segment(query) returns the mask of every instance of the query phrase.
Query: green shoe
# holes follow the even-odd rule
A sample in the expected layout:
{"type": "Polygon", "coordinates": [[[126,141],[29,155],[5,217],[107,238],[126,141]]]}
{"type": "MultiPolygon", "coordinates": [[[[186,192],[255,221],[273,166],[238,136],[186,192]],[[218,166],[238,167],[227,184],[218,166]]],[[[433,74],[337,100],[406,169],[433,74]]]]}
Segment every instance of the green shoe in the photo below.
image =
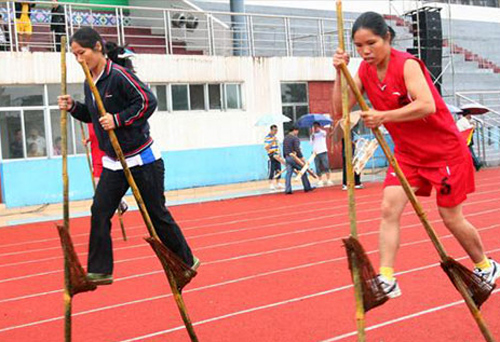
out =
{"type": "Polygon", "coordinates": [[[109,285],[113,283],[113,278],[112,274],[92,273],[88,273],[86,279],[90,282],[98,286],[103,285],[109,285]]]}

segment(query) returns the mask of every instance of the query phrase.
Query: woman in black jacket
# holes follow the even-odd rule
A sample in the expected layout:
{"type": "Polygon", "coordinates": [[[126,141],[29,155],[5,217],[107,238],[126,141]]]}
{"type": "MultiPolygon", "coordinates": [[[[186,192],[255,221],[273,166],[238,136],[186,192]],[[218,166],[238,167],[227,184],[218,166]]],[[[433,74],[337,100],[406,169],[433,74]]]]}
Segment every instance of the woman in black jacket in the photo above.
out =
{"type": "Polygon", "coordinates": [[[74,34],[70,41],[72,50],[78,60],[84,60],[88,65],[107,112],[104,117],[100,117],[93,96],[87,83],[84,84],[85,104],[74,101],[70,95],[60,96],[58,100],[59,108],[68,110],[77,119],[88,123],[92,122],[100,147],[106,154],[103,158],[103,171],[97,187],[92,206],[91,230],[88,259],[88,279],[99,285],[110,284],[113,280],[112,276],[113,266],[112,243],[110,234],[111,226],[111,219],[119,204],[129,187],[122,168],[111,145],[107,131],[114,130],[126,158],[127,163],[137,184],[155,228],[162,242],[188,265],[195,269],[199,266],[199,260],[194,257],[179,227],[165,205],[164,186],[164,165],[160,153],[156,148],[149,134],[148,118],[154,113],[158,102],[148,87],[144,84],[129,70],[106,58],[105,46],[99,34],[91,28],[82,28],[74,34]]]}

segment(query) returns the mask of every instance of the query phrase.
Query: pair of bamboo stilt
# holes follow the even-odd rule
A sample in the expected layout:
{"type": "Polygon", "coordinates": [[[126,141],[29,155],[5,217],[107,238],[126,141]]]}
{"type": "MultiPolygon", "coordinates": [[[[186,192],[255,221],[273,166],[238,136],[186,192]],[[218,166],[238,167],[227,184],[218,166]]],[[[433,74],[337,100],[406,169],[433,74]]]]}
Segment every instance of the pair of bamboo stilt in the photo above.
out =
{"type": "MultiPolygon", "coordinates": [[[[197,342],[197,337],[187,311],[181,292],[183,288],[197,273],[186,265],[164,246],[160,240],[154,228],[139,190],[127,165],[115,133],[112,129],[108,133],[115,152],[122,165],[125,176],[132,190],[149,233],[150,237],[146,239],[151,245],[161,262],[164,269],[175,300],[191,340],[197,342]],[[173,269],[182,271],[183,277],[178,275],[173,273],[173,269]]],[[[72,247],[69,231],[69,184],[67,170],[67,110],[61,110],[61,123],[63,159],[63,207],[64,227],[59,227],[64,253],[65,284],[64,291],[65,317],[65,341],[70,342],[72,335],[71,331],[72,299],[75,293],[71,279],[71,270],[74,263],[78,262],[77,269],[83,272],[72,247]]],[[[105,115],[106,111],[99,93],[94,83],[86,62],[80,62],[88,84],[94,96],[100,115],[105,115]]],[[[66,37],[62,37],[61,46],[61,92],[64,96],[67,92],[66,79],[66,37]]],[[[88,288],[83,287],[79,292],[95,289],[94,285],[85,280],[88,288]]]]}
{"type": "MultiPolygon", "coordinates": [[[[449,257],[417,198],[399,166],[382,134],[377,127],[372,130],[387,159],[394,170],[408,198],[438,253],[442,263],[443,268],[463,298],[478,326],[486,342],[495,342],[494,338],[487,326],[476,303],[471,296],[469,290],[461,277],[459,264],[449,257]]],[[[352,237],[357,238],[354,190],[353,192],[354,175],[352,167],[352,151],[349,115],[349,99],[348,86],[349,86],[362,110],[367,112],[369,109],[346,65],[342,63],[341,68],[342,76],[340,81],[342,85],[342,98],[343,116],[346,123],[344,130],[345,147],[349,204],[349,213],[352,237]]],[[[351,265],[353,270],[353,276],[356,304],[356,317],[358,333],[358,342],[366,341],[365,330],[365,313],[363,307],[363,295],[361,289],[361,281],[357,265],[351,265]]],[[[337,0],[337,18],[339,42],[339,48],[345,51],[343,22],[342,5],[341,0],[337,0]]]]}

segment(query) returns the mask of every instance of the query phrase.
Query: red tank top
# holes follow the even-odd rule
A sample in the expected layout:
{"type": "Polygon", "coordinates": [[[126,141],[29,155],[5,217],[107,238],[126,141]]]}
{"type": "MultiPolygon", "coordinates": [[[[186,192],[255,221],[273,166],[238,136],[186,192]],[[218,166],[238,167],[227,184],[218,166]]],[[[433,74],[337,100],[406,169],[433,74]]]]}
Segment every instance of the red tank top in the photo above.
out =
{"type": "Polygon", "coordinates": [[[92,124],[91,122],[89,125],[88,123],[89,136],[92,158],[94,164],[97,165],[102,165],[102,159],[105,155],[105,153],[99,148],[99,144],[92,124]]]}
{"type": "Polygon", "coordinates": [[[401,108],[413,101],[407,91],[404,79],[404,65],[407,59],[414,59],[420,64],[432,93],[436,107],[436,112],[424,118],[410,121],[384,124],[393,139],[395,147],[394,153],[398,161],[422,167],[438,167],[457,164],[463,161],[467,156],[468,151],[464,140],[457,128],[452,116],[443,100],[435,87],[427,70],[422,61],[407,53],[392,49],[389,63],[385,78],[382,82],[378,79],[376,67],[362,61],[358,73],[366,93],[374,109],[381,111],[386,111],[401,108]]]}

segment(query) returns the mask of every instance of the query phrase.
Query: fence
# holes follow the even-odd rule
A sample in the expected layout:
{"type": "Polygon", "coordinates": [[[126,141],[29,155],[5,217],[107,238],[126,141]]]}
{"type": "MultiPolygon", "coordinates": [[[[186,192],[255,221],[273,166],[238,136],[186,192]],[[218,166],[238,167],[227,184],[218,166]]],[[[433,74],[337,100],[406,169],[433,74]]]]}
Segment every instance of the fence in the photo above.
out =
{"type": "MultiPolygon", "coordinates": [[[[53,3],[46,1],[32,1],[36,5],[31,12],[31,19],[33,30],[29,44],[16,23],[16,14],[20,16],[19,7],[16,13],[15,1],[9,1],[0,5],[0,13],[3,17],[6,41],[3,45],[3,50],[16,51],[27,50],[28,46],[31,51],[57,51],[56,38],[58,33],[70,36],[81,27],[90,26],[100,32],[104,39],[126,46],[138,53],[173,54],[192,54],[218,56],[308,56],[313,57],[332,56],[337,46],[337,37],[336,20],[330,18],[247,14],[239,14],[224,12],[206,12],[189,9],[170,9],[146,7],[76,4],[59,3],[61,11],[52,14],[53,3]]],[[[346,20],[346,40],[349,51],[354,52],[350,39],[352,21],[346,20]]]]}

